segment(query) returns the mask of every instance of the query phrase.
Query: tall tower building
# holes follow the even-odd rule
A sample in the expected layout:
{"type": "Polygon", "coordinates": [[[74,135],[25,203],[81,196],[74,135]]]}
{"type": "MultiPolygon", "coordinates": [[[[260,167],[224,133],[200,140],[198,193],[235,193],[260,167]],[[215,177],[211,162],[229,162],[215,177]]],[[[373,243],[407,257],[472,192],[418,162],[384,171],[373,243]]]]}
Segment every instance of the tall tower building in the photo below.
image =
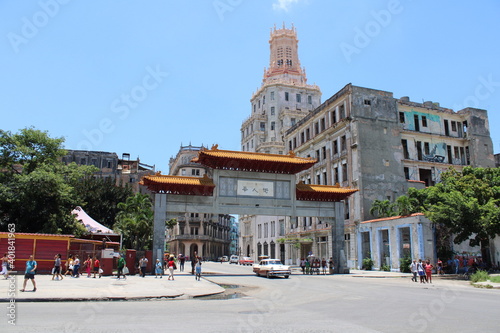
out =
{"type": "MultiPolygon", "coordinates": [[[[284,25],[280,30],[275,27],[271,30],[269,42],[270,46],[270,57],[269,68],[265,68],[261,86],[253,94],[251,98],[251,114],[241,125],[241,151],[275,154],[288,154],[289,150],[284,141],[285,132],[308,115],[321,104],[321,92],[318,86],[308,84],[305,69],[301,67],[298,52],[298,42],[296,29],[292,26],[289,30],[284,25]]],[[[264,216],[246,215],[240,217],[240,226],[241,238],[239,255],[249,256],[256,260],[259,255],[266,255],[285,260],[285,253],[284,244],[281,244],[276,240],[285,236],[286,225],[290,223],[289,217],[281,216],[264,216]]]]}
{"type": "Polygon", "coordinates": [[[251,96],[251,114],[243,123],[241,129],[241,138],[242,150],[246,151],[279,154],[288,154],[283,139],[285,132],[292,126],[321,104],[321,92],[318,86],[307,84],[305,69],[301,67],[298,52],[298,42],[296,30],[293,26],[289,30],[284,26],[280,30],[275,27],[271,30],[269,42],[270,46],[270,59],[269,68],[265,68],[261,87],[251,96]]]}

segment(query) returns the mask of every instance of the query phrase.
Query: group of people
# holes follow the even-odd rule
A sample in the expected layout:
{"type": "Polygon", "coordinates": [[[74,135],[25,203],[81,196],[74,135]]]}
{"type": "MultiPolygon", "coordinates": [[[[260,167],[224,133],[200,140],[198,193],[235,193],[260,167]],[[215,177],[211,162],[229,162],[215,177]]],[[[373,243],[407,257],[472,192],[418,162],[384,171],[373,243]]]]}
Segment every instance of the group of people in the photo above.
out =
{"type": "MultiPolygon", "coordinates": [[[[96,278],[97,274],[101,279],[102,273],[101,264],[99,259],[95,255],[92,257],[88,255],[82,266],[79,256],[70,254],[65,264],[66,270],[64,276],[70,275],[72,277],[77,278],[81,276],[80,268],[84,269],[86,274],[89,279],[91,276],[93,272],[93,278],[96,278]]],[[[63,277],[61,267],[61,254],[57,254],[54,259],[55,260],[52,280],[60,278],[62,281],[63,277]]]]}
{"type": "MultiPolygon", "coordinates": [[[[418,263],[415,259],[410,265],[410,270],[413,275],[411,280],[414,282],[418,282],[417,276],[419,277],[420,283],[432,283],[432,271],[434,267],[430,262],[430,260],[423,261],[419,258],[418,263]]],[[[441,270],[438,269],[438,273],[441,274],[442,272],[442,261],[441,265],[437,267],[441,267],[441,270]]]]}
{"type": "Polygon", "coordinates": [[[333,258],[330,258],[328,262],[323,257],[321,260],[318,258],[314,258],[300,258],[300,265],[303,274],[315,274],[313,273],[319,274],[321,273],[325,275],[327,274],[327,268],[328,270],[328,274],[333,274],[334,265],[333,258]]]}

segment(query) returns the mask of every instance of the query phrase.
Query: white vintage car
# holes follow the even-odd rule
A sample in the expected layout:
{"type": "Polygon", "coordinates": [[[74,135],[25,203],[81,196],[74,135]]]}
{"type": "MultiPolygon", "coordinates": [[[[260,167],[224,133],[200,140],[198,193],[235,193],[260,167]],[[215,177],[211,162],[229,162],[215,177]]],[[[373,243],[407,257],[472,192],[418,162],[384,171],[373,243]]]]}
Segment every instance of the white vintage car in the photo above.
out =
{"type": "Polygon", "coordinates": [[[280,259],[263,259],[257,264],[253,264],[253,272],[259,275],[265,276],[269,278],[269,277],[274,276],[283,276],[287,278],[291,275],[291,271],[290,267],[281,263],[280,259]]]}

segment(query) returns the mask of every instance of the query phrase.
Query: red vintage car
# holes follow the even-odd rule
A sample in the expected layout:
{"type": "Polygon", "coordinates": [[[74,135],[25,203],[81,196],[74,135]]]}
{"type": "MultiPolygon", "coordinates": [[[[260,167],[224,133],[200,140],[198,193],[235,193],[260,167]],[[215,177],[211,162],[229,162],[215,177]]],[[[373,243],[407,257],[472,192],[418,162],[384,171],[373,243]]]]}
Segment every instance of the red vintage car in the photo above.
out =
{"type": "Polygon", "coordinates": [[[239,262],[238,260],[239,265],[253,265],[254,261],[249,257],[240,257],[239,262]]]}

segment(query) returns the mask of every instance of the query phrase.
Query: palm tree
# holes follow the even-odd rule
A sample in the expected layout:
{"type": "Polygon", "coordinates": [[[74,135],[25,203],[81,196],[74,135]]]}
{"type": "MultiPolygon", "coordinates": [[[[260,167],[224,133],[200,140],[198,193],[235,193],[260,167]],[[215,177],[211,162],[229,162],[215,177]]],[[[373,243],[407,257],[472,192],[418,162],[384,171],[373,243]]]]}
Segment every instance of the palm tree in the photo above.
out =
{"type": "Polygon", "coordinates": [[[152,203],[149,196],[138,193],[127,198],[125,203],[120,203],[116,206],[121,210],[117,213],[114,229],[118,231],[123,235],[124,241],[124,246],[130,248],[140,250],[149,248],[151,244],[153,227],[154,214],[152,208],[152,203]]]}
{"type": "Polygon", "coordinates": [[[418,211],[419,203],[416,198],[411,198],[407,196],[404,195],[399,197],[396,200],[396,204],[397,214],[403,216],[409,215],[418,211]]]}
{"type": "Polygon", "coordinates": [[[392,216],[394,213],[393,207],[394,205],[388,200],[380,200],[376,199],[372,204],[372,206],[370,209],[370,214],[374,216],[379,218],[392,216]]]}

